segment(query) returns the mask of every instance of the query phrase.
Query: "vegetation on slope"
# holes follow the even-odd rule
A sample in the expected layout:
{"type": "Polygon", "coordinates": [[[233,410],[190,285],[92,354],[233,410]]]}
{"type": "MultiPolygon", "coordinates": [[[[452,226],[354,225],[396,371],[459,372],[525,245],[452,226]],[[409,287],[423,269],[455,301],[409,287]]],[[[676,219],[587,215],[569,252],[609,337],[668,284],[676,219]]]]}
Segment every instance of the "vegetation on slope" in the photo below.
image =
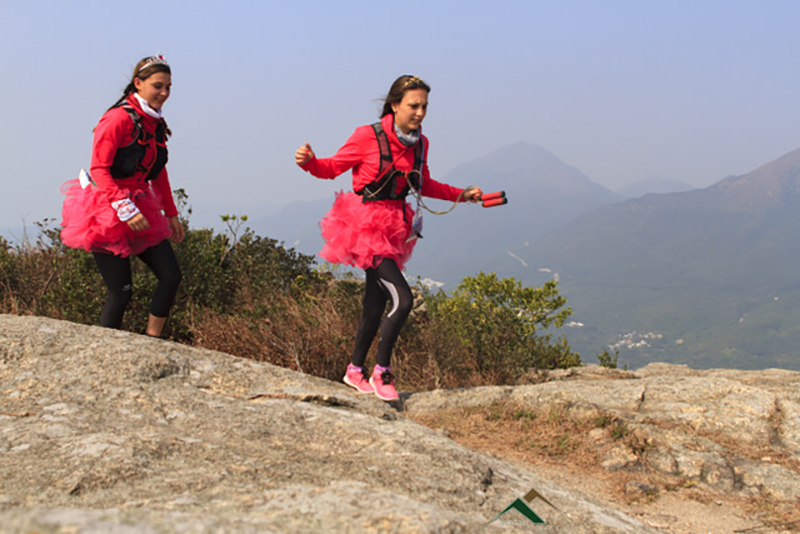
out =
{"type": "MultiPolygon", "coordinates": [[[[363,283],[351,275],[335,276],[330,268],[315,266],[313,256],[303,255],[244,227],[247,216],[222,216],[228,230],[220,234],[208,229],[189,229],[190,210],[185,193],[177,191],[182,221],[187,230],[184,242],[174,245],[183,273],[183,281],[165,333],[172,340],[271,363],[329,379],[339,381],[349,360],[363,296],[363,283]]],[[[519,382],[530,369],[547,369],[579,365],[581,360],[562,337],[552,333],[572,314],[554,282],[539,288],[524,287],[513,279],[499,279],[493,274],[465,278],[453,295],[430,292],[418,285],[416,306],[399,340],[394,361],[400,389],[411,390],[519,382]]],[[[40,232],[36,242],[13,245],[0,237],[0,313],[41,315],[84,324],[96,324],[105,298],[105,287],[90,253],[63,247],[52,219],[37,224],[40,232]]],[[[125,318],[124,329],[143,333],[156,280],[140,261],[132,261],[134,290],[125,318]]]]}

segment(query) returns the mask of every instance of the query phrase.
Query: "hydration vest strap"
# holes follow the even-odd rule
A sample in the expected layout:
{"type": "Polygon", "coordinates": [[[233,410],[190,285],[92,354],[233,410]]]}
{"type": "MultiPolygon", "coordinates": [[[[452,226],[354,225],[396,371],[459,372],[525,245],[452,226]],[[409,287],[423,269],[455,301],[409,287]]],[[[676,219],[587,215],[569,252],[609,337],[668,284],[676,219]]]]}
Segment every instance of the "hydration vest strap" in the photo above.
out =
{"type": "Polygon", "coordinates": [[[387,135],[383,129],[380,122],[371,125],[375,133],[379,148],[380,156],[380,166],[378,176],[383,177],[387,169],[388,168],[393,166],[392,154],[387,135]]]}
{"type": "Polygon", "coordinates": [[[414,168],[419,172],[419,176],[417,185],[415,186],[418,190],[421,189],[422,183],[422,173],[424,161],[424,140],[421,135],[420,138],[415,147],[415,159],[414,168]]]}
{"type": "Polygon", "coordinates": [[[415,146],[415,158],[414,169],[419,171],[419,178],[415,180],[408,177],[406,173],[397,171],[394,167],[394,163],[388,138],[380,122],[371,125],[375,133],[379,148],[380,158],[380,164],[377,178],[356,193],[362,196],[362,202],[373,200],[401,200],[405,198],[410,190],[409,184],[405,181],[410,179],[414,187],[418,189],[421,184],[421,178],[424,150],[424,143],[421,137],[415,146]],[[400,192],[397,186],[398,174],[404,181],[400,192]]]}
{"type": "Polygon", "coordinates": [[[134,108],[126,103],[122,103],[119,107],[126,111],[129,116],[133,122],[135,131],[134,139],[131,144],[142,141],[145,136],[143,127],[141,122],[141,118],[134,108]]]}

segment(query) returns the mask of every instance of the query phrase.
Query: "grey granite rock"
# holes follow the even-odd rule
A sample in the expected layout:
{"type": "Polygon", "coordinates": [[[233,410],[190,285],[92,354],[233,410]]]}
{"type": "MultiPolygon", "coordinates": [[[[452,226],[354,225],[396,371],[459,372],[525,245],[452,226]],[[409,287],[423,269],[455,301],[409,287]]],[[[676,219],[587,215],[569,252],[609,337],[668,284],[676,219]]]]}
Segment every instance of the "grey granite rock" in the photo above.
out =
{"type": "MultiPolygon", "coordinates": [[[[346,386],[261,363],[122,332],[40,318],[0,315],[0,533],[58,532],[147,534],[173,532],[485,532],[488,522],[519,497],[535,488],[559,510],[534,500],[531,505],[549,524],[536,529],[543,532],[651,532],[651,528],[578,492],[558,486],[525,469],[460,446],[442,434],[408,420],[397,408],[371,397],[358,396],[346,386]]],[[[619,395],[620,410],[638,405],[636,387],[619,395]]],[[[533,395],[510,388],[498,388],[487,395],[533,395]]],[[[591,394],[563,393],[590,404],[591,394]]]]}

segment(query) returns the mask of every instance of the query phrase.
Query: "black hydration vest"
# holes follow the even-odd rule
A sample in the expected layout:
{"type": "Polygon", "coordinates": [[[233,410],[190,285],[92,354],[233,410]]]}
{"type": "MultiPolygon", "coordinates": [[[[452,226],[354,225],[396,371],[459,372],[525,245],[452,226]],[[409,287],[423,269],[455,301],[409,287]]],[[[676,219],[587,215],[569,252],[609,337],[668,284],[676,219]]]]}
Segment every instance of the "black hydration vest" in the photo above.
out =
{"type": "Polygon", "coordinates": [[[117,149],[110,171],[111,175],[114,179],[121,179],[128,178],[139,172],[147,172],[145,181],[155,180],[168,161],[168,152],[166,146],[166,124],[162,119],[157,124],[155,133],[156,149],[156,158],[150,170],[141,165],[148,148],[148,142],[153,136],[144,131],[138,112],[129,105],[124,103],[120,105],[128,114],[134,124],[135,135],[131,143],[117,149]]]}
{"type": "Polygon", "coordinates": [[[415,155],[414,170],[407,173],[395,169],[388,138],[380,123],[376,123],[371,126],[375,132],[380,152],[380,167],[378,173],[378,178],[355,193],[362,196],[362,202],[378,200],[398,200],[405,199],[412,186],[416,191],[420,188],[424,149],[422,136],[415,146],[415,155]],[[402,180],[402,188],[398,190],[398,179],[402,180]]]}

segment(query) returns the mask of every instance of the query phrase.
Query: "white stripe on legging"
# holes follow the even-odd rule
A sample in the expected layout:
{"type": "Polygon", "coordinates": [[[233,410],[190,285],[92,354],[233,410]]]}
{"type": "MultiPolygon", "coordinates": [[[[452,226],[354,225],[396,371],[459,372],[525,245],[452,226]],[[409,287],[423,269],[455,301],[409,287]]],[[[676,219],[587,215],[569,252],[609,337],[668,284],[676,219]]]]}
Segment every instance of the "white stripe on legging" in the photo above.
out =
{"type": "Polygon", "coordinates": [[[387,317],[391,317],[397,310],[399,306],[399,295],[397,290],[395,286],[390,282],[380,278],[378,280],[387,290],[390,294],[392,302],[392,309],[388,312],[387,317]]]}

